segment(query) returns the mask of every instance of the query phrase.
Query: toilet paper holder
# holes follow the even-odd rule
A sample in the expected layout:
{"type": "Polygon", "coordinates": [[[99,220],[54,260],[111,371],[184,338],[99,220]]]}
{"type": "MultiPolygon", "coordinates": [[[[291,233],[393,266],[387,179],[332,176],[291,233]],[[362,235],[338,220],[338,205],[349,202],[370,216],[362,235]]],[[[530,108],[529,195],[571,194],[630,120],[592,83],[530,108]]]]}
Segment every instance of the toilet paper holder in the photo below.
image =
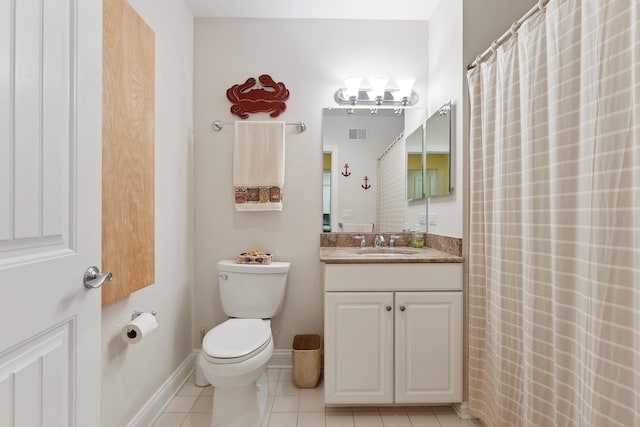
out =
{"type": "MultiPolygon", "coordinates": [[[[145,312],[137,311],[135,311],[132,313],[131,320],[133,320],[138,317],[145,312]]],[[[157,314],[157,310],[156,312],[155,310],[150,313],[151,314],[154,316],[158,315],[157,314]]]]}

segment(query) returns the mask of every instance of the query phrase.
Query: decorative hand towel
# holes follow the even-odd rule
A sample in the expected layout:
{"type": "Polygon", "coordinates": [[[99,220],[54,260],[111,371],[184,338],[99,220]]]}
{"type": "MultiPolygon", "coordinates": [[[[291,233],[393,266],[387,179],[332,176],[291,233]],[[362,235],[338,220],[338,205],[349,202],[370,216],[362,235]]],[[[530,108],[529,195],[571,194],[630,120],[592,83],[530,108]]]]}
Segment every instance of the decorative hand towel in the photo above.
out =
{"type": "Polygon", "coordinates": [[[285,154],[285,122],[257,121],[241,122],[235,121],[235,136],[233,154],[233,181],[235,197],[235,206],[237,211],[282,211],[282,200],[284,180],[285,154]]]}

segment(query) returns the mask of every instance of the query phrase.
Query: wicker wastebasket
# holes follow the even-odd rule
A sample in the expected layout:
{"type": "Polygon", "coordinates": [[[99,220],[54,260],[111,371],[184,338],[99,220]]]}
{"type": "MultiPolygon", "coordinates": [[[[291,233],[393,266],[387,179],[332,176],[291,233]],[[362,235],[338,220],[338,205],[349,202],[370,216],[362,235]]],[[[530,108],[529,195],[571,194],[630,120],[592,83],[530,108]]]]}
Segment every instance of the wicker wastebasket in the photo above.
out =
{"type": "Polygon", "coordinates": [[[292,363],[293,367],[292,372],[294,384],[299,388],[314,388],[318,383],[320,377],[321,361],[321,340],[320,335],[311,334],[305,335],[295,335],[292,348],[292,363]]]}

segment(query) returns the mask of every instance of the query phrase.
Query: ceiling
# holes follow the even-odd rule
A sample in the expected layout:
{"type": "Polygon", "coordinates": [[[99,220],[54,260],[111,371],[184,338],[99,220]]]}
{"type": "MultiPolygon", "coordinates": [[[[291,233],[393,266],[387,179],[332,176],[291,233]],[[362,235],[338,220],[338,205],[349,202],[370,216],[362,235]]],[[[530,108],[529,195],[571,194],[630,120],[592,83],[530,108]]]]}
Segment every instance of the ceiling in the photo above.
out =
{"type": "Polygon", "coordinates": [[[298,0],[185,0],[195,17],[244,18],[273,18],[306,19],[354,19],[377,20],[428,20],[437,3],[444,0],[326,0],[319,1],[298,0]]]}

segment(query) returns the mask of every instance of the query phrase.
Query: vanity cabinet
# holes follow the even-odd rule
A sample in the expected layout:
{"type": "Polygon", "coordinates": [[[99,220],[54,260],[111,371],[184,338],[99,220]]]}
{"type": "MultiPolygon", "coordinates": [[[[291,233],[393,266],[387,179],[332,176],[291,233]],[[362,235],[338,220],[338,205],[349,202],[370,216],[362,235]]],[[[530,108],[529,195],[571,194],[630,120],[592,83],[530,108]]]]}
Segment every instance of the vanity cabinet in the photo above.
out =
{"type": "Polygon", "coordinates": [[[325,404],[421,404],[458,402],[462,400],[462,294],[461,290],[462,264],[359,264],[325,264],[324,376],[325,384],[325,404]],[[388,281],[389,276],[397,280],[388,281]]]}

